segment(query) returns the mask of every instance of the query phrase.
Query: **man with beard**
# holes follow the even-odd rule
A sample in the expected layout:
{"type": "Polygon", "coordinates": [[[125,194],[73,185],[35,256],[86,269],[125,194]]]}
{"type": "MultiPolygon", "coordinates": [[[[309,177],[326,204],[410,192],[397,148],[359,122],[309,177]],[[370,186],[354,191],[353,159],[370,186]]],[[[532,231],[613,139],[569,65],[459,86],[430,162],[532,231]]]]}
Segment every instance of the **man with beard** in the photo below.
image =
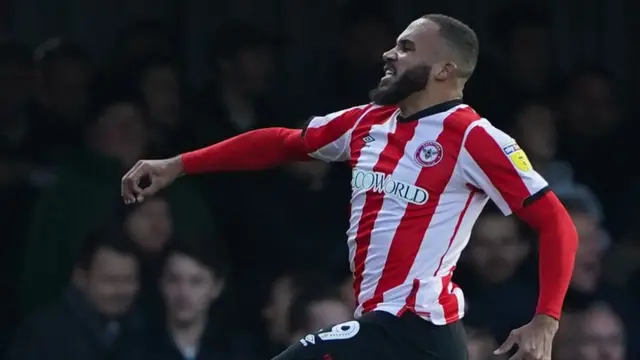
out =
{"type": "Polygon", "coordinates": [[[259,170],[289,162],[313,158],[328,161],[348,161],[352,169],[351,226],[347,233],[351,268],[354,274],[354,290],[357,302],[356,319],[306,336],[279,356],[276,360],[315,359],[350,360],[355,359],[427,359],[462,360],[467,358],[464,330],[460,321],[464,313],[464,297],[451,278],[462,249],[466,246],[472,226],[487,201],[491,198],[505,215],[515,213],[540,233],[540,293],[536,313],[531,322],[513,331],[496,353],[505,354],[516,344],[519,348],[512,359],[550,359],[551,347],[572,270],[577,241],[576,231],[567,212],[512,138],[494,127],[461,100],[464,84],[473,72],[478,57],[478,40],[472,29],[455,19],[442,15],[430,14],[414,21],[397,39],[396,46],[383,54],[385,75],[372,93],[372,103],[313,118],[305,130],[273,128],[249,132],[203,149],[169,159],[140,161],[122,179],[122,195],[126,203],[140,202],[183,174],[195,174],[212,171],[259,170]],[[139,184],[141,177],[150,177],[151,185],[143,189],[139,184]]]}

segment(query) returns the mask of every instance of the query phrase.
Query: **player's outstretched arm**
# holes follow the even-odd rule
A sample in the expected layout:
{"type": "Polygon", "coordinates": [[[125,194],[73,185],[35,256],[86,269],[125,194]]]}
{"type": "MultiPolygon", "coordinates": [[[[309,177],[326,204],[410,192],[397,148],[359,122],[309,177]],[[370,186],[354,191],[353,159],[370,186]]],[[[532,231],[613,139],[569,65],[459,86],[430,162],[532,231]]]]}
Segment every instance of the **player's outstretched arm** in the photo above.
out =
{"type": "Polygon", "coordinates": [[[313,150],[309,146],[309,142],[303,138],[301,130],[281,128],[266,128],[245,133],[213,145],[197,150],[185,153],[172,158],[156,160],[141,160],[123,176],[121,186],[121,194],[126,204],[140,202],[172,183],[175,179],[184,174],[196,174],[210,172],[252,170],[260,170],[279,165],[291,161],[307,159],[307,153],[313,150]],[[150,185],[142,189],[139,184],[142,178],[150,179],[150,185]]]}
{"type": "Polygon", "coordinates": [[[277,166],[289,162],[306,160],[312,158],[327,161],[345,161],[348,157],[348,147],[351,131],[357,122],[372,106],[366,105],[340,111],[324,116],[311,118],[305,130],[292,129],[277,127],[254,130],[201,149],[185,153],[172,158],[159,160],[141,160],[122,178],[121,193],[125,203],[140,202],[170,184],[182,174],[195,174],[211,172],[261,170],[277,166]],[[141,178],[150,178],[151,185],[143,189],[139,185],[141,178]]]}

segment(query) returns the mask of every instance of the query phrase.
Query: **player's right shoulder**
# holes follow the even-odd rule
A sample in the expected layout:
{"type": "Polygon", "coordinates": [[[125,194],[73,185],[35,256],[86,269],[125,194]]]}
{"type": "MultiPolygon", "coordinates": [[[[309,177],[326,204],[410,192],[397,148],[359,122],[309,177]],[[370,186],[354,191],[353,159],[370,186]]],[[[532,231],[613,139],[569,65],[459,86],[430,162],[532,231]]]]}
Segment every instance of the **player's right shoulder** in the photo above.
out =
{"type": "Polygon", "coordinates": [[[338,126],[346,128],[354,128],[360,120],[367,115],[375,110],[379,110],[380,106],[371,103],[356,106],[340,110],[321,116],[311,116],[306,123],[305,129],[310,128],[319,128],[331,124],[331,126],[338,126]]]}
{"type": "Polygon", "coordinates": [[[369,125],[373,123],[382,123],[388,119],[398,110],[398,106],[388,106],[378,105],[371,103],[365,106],[360,110],[360,114],[358,124],[362,124],[369,125]]]}

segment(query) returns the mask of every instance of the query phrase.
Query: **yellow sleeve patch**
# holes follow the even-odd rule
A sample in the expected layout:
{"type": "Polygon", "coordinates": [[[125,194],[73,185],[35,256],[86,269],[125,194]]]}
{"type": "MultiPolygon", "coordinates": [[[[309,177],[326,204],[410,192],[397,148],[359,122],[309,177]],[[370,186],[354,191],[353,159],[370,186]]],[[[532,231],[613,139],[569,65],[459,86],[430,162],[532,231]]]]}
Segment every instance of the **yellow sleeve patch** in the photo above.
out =
{"type": "Polygon", "coordinates": [[[532,166],[525,152],[516,144],[511,144],[511,145],[504,147],[503,150],[508,157],[515,166],[515,167],[524,172],[532,171],[532,166]]]}

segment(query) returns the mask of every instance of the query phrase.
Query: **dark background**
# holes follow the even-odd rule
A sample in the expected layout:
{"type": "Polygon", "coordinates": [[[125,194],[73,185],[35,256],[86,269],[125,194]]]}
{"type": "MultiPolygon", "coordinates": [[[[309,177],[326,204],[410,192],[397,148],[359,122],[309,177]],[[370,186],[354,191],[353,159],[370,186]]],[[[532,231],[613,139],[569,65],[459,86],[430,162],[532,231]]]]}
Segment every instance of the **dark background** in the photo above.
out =
{"type": "MultiPolygon", "coordinates": [[[[193,237],[223,245],[230,268],[223,294],[214,302],[207,328],[219,329],[209,347],[235,344],[216,358],[268,359],[313,324],[340,318],[333,307],[314,314],[311,303],[341,297],[343,307],[351,308],[345,238],[349,192],[349,170],[341,165],[297,164],[259,173],[218,174],[182,179],[160,196],[137,208],[125,208],[119,200],[119,179],[138,158],[169,156],[216,142],[249,130],[269,126],[299,126],[309,117],[368,102],[367,93],[381,77],[381,56],[408,22],[426,13],[441,12],[465,21],[477,31],[481,44],[481,61],[465,92],[466,102],[517,140],[569,209],[579,231],[581,244],[554,359],[640,359],[639,338],[640,269],[639,182],[635,139],[638,127],[634,109],[638,99],[638,2],[621,0],[537,1],[535,6],[517,1],[378,1],[314,0],[154,1],[6,0],[0,2],[0,202],[2,209],[2,329],[0,343],[11,359],[57,359],[63,348],[84,347],[82,337],[66,343],[52,335],[80,331],[88,324],[81,315],[77,323],[52,314],[78,286],[70,277],[88,235],[106,225],[125,228],[126,238],[134,241],[142,270],[139,296],[125,317],[138,318],[145,357],[162,358],[148,350],[160,341],[155,330],[164,328],[163,301],[157,289],[168,245],[193,237]],[[302,310],[288,314],[289,302],[293,299],[302,310]],[[28,356],[14,349],[27,347],[40,350],[28,356]]],[[[500,218],[490,207],[480,219],[456,275],[469,303],[467,316],[473,359],[489,359],[488,350],[532,316],[537,291],[535,238],[513,218],[500,218]]],[[[89,352],[72,352],[64,358],[125,358],[107,342],[89,352]]],[[[103,335],[106,321],[90,330],[103,335]]],[[[88,300],[87,312],[101,312],[88,300]]],[[[167,340],[169,350],[159,352],[170,357],[173,341],[167,340]]]]}

